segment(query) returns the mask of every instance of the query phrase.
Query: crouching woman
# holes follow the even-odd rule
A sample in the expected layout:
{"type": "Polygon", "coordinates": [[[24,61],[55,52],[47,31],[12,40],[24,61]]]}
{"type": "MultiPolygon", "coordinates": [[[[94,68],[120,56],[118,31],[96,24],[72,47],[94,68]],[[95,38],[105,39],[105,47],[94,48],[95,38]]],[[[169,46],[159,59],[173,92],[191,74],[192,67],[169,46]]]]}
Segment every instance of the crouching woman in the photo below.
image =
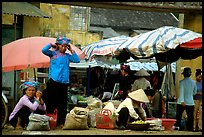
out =
{"type": "Polygon", "coordinates": [[[44,102],[41,97],[42,96],[42,92],[38,90],[37,91],[38,82],[25,82],[19,87],[23,90],[23,94],[25,94],[20,98],[18,102],[14,108],[14,109],[10,115],[9,117],[9,121],[12,126],[17,129],[21,129],[26,127],[28,124],[29,120],[29,116],[31,113],[35,113],[42,114],[46,112],[46,106],[44,102]]]}
{"type": "Polygon", "coordinates": [[[146,120],[146,114],[144,109],[142,108],[141,103],[148,103],[149,101],[145,93],[142,89],[139,89],[135,91],[129,93],[127,98],[122,102],[121,103],[116,110],[116,115],[118,115],[118,117],[116,121],[116,125],[117,125],[119,129],[125,129],[127,126],[128,122],[132,122],[140,119],[144,121],[146,120]]]}

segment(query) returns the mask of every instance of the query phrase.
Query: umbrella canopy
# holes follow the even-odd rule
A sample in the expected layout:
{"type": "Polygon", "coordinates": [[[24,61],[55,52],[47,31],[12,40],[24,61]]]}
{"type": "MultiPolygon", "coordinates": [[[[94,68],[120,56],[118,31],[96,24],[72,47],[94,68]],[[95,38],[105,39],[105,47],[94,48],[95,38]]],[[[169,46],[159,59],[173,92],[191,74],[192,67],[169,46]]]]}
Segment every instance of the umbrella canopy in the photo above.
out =
{"type": "Polygon", "coordinates": [[[193,59],[197,57],[202,55],[202,34],[197,33],[189,30],[178,28],[169,26],[165,26],[152,31],[151,31],[138,35],[134,37],[130,37],[127,41],[118,46],[114,52],[113,53],[120,62],[124,62],[125,61],[131,57],[135,59],[144,58],[150,58],[155,56],[157,60],[162,62],[171,63],[176,61],[180,58],[185,59],[193,59]]]}
{"type": "Polygon", "coordinates": [[[86,46],[82,47],[82,51],[84,52],[86,56],[85,57],[86,60],[91,61],[92,61],[93,58],[97,56],[107,56],[105,57],[111,56],[113,51],[120,45],[126,41],[129,37],[123,36],[117,36],[119,37],[114,37],[98,41],[98,42],[93,43],[86,46]]]}
{"type": "MultiPolygon", "coordinates": [[[[26,37],[28,38],[23,38],[12,42],[2,46],[2,71],[5,72],[11,71],[14,70],[18,70],[27,69],[28,67],[33,68],[45,68],[49,67],[50,61],[49,57],[45,56],[41,51],[43,47],[47,44],[56,42],[56,38],[46,37],[26,37]]],[[[75,50],[77,54],[78,54],[80,59],[83,59],[84,55],[82,51],[80,49],[73,45],[71,45],[73,50],[75,50]]]]}

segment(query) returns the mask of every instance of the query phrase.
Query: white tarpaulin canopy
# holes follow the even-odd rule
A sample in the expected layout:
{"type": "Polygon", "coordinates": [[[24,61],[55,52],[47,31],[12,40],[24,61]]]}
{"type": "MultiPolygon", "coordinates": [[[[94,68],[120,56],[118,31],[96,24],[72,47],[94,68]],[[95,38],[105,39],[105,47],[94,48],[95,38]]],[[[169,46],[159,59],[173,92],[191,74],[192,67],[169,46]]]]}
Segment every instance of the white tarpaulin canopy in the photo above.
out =
{"type": "MultiPolygon", "coordinates": [[[[119,45],[113,53],[121,63],[125,61],[131,57],[135,59],[135,60],[143,58],[147,58],[156,57],[156,60],[161,61],[158,63],[162,62],[171,63],[176,61],[180,58],[185,59],[193,59],[197,57],[202,55],[202,34],[198,33],[185,29],[169,26],[165,26],[142,34],[141,34],[134,37],[131,37],[127,40],[119,45]]],[[[161,67],[163,66],[158,66],[161,67]]]]}

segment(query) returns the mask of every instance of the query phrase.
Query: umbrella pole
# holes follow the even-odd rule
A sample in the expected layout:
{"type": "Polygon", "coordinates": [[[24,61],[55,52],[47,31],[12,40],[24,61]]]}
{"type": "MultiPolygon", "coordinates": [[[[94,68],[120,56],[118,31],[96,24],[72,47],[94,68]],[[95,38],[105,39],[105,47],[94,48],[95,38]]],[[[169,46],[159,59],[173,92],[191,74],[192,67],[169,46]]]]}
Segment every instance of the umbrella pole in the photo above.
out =
{"type": "MultiPolygon", "coordinates": [[[[168,99],[169,101],[168,95],[168,91],[167,92],[166,93],[166,118],[168,118],[168,99]]],[[[166,66],[166,73],[169,78],[168,69],[167,64],[166,66]]],[[[167,85],[168,86],[168,82],[167,84],[166,82],[167,85]]],[[[168,87],[167,88],[167,89],[168,90],[168,87]]]]}
{"type": "Polygon", "coordinates": [[[33,68],[34,72],[34,81],[36,81],[36,77],[35,68],[33,68]]]}
{"type": "Polygon", "coordinates": [[[14,15],[14,40],[16,40],[16,23],[17,17],[18,16],[14,15]]]}
{"type": "Polygon", "coordinates": [[[90,77],[91,65],[89,65],[88,72],[88,76],[87,89],[87,96],[90,96],[90,77]]]}
{"type": "Polygon", "coordinates": [[[14,70],[14,107],[16,104],[16,93],[17,95],[16,90],[16,70],[14,70]]]}

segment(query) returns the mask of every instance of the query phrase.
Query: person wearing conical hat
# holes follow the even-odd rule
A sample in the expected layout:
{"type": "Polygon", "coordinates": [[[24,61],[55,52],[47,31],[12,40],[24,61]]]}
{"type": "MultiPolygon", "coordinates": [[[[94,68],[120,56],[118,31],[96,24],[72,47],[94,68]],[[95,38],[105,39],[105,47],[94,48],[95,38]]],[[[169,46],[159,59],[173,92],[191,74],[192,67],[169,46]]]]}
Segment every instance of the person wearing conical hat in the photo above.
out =
{"type": "Polygon", "coordinates": [[[140,119],[144,121],[146,120],[146,114],[144,109],[142,108],[141,103],[148,103],[149,101],[149,100],[145,93],[143,89],[138,89],[138,90],[128,93],[128,97],[122,102],[120,104],[116,110],[115,111],[117,116],[118,114],[118,120],[117,118],[116,123],[120,130],[121,129],[125,129],[128,123],[128,122],[132,122],[140,119]]]}
{"type": "Polygon", "coordinates": [[[151,90],[151,84],[145,77],[151,76],[150,75],[147,71],[142,68],[143,69],[140,69],[137,73],[136,71],[135,76],[138,76],[139,78],[135,80],[133,84],[132,85],[132,91],[139,89],[143,89],[144,90],[148,88],[148,86],[151,90]]]}

